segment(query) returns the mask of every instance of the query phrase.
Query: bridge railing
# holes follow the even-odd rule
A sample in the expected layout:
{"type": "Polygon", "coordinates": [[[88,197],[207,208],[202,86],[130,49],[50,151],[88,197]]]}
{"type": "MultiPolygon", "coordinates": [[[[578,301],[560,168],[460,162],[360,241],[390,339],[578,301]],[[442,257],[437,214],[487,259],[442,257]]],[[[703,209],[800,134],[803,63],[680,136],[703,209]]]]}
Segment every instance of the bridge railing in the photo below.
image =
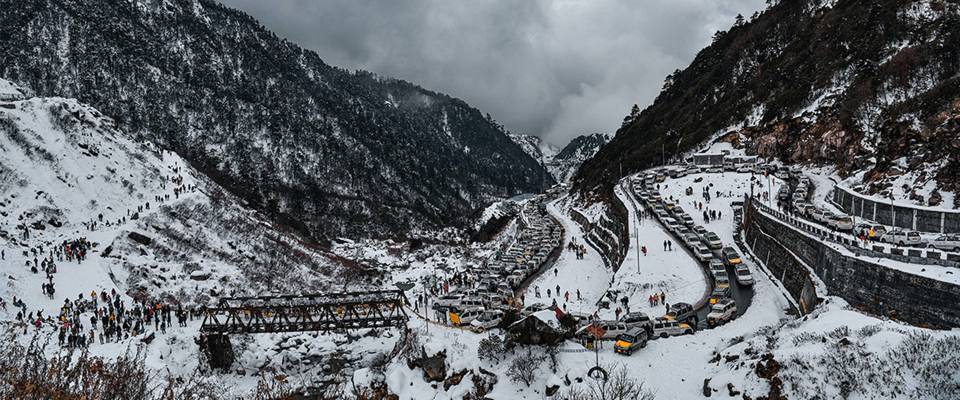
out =
{"type": "Polygon", "coordinates": [[[403,308],[407,301],[402,291],[376,291],[372,292],[358,292],[317,295],[264,296],[220,299],[219,306],[204,309],[200,332],[206,334],[264,333],[271,332],[332,331],[400,326],[404,324],[408,318],[403,308]]]}

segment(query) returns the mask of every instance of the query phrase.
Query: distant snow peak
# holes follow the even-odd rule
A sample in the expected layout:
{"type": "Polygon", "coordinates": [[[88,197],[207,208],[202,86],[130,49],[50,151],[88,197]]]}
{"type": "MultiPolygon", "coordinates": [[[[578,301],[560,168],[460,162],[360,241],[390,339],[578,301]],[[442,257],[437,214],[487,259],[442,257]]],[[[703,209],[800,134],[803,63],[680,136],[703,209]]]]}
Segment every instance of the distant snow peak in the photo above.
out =
{"type": "Polygon", "coordinates": [[[594,133],[590,134],[577,136],[561,149],[555,147],[536,136],[517,134],[511,135],[511,139],[521,147],[529,155],[545,166],[557,182],[562,183],[569,181],[583,162],[590,158],[605,144],[611,139],[610,135],[601,133],[594,133]]]}

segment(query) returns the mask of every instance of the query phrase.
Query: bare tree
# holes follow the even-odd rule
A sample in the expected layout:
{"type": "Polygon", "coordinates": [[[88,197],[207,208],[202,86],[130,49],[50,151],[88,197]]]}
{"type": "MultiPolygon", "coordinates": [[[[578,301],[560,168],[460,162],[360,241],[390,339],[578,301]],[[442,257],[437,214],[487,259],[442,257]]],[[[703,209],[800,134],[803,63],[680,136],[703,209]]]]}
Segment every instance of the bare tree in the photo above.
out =
{"type": "Polygon", "coordinates": [[[644,384],[629,374],[626,367],[621,364],[616,366],[606,366],[609,371],[607,379],[596,379],[589,377],[584,380],[584,384],[571,387],[566,391],[559,395],[558,400],[654,400],[654,395],[651,391],[644,389],[644,384]]]}
{"type": "Polygon", "coordinates": [[[523,352],[514,358],[505,374],[515,383],[523,383],[528,387],[532,384],[536,377],[536,373],[545,358],[542,354],[535,353],[531,347],[527,347],[525,352],[523,352]]]}

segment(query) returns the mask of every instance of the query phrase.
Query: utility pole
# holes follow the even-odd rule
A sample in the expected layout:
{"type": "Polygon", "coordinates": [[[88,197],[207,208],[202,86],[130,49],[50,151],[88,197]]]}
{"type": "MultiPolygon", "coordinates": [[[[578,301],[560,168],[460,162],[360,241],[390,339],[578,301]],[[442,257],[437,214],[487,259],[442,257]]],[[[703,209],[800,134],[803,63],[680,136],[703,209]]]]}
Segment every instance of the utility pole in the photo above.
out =
{"type": "Polygon", "coordinates": [[[641,272],[640,263],[641,252],[639,236],[639,214],[638,216],[638,226],[635,227],[637,247],[637,270],[638,276],[639,276],[641,272]]]}

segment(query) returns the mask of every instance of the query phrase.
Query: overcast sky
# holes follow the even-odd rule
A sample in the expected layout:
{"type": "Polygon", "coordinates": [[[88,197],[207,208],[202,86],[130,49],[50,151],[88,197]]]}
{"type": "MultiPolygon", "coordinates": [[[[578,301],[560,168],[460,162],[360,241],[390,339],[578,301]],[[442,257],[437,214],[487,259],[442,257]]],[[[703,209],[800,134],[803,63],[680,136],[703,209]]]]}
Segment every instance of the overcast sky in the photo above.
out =
{"type": "Polygon", "coordinates": [[[738,12],[746,17],[763,8],[765,0],[469,0],[222,0],[225,4],[247,11],[279,35],[317,52],[325,62],[350,69],[365,69],[384,75],[400,78],[462,99],[497,119],[513,132],[537,135],[559,145],[580,134],[595,132],[613,133],[634,102],[645,108],[656,96],[669,72],[687,66],[698,50],[707,45],[715,31],[729,28],[738,12]]]}

